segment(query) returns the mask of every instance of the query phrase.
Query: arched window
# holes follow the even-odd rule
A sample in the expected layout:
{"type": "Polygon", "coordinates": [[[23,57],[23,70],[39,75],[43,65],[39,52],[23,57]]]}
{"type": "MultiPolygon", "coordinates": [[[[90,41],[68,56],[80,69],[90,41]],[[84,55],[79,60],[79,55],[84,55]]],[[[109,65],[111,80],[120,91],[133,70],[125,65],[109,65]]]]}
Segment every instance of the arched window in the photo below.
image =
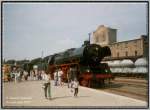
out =
{"type": "Polygon", "coordinates": [[[119,52],[117,52],[117,57],[119,57],[119,52]]]}
{"type": "Polygon", "coordinates": [[[137,51],[135,51],[135,56],[137,56],[137,51]]]}
{"type": "Polygon", "coordinates": [[[125,55],[128,56],[128,52],[126,50],[125,55]]]}
{"type": "Polygon", "coordinates": [[[99,41],[99,39],[97,35],[95,38],[95,42],[98,43],[99,41]]]}
{"type": "Polygon", "coordinates": [[[104,42],[106,40],[105,36],[105,32],[103,30],[100,35],[101,39],[101,42],[104,42]]]}

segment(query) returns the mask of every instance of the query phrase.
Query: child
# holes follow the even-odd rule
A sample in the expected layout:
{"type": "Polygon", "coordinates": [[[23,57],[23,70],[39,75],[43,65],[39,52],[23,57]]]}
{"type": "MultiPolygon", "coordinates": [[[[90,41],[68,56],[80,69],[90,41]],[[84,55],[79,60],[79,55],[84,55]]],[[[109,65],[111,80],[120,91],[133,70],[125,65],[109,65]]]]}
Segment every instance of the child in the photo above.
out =
{"type": "Polygon", "coordinates": [[[74,94],[75,98],[76,96],[77,98],[78,90],[79,83],[76,78],[73,82],[74,94]]]}

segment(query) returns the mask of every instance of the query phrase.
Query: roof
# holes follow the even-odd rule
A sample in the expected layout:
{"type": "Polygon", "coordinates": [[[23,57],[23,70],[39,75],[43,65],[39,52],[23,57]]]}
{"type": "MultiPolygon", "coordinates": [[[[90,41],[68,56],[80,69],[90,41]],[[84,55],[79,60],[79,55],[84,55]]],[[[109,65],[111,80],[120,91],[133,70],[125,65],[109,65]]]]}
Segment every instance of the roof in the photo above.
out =
{"type": "Polygon", "coordinates": [[[133,66],[134,64],[132,60],[126,59],[120,62],[121,67],[122,66],[133,66]]]}
{"type": "Polygon", "coordinates": [[[147,66],[148,64],[148,62],[146,58],[140,58],[136,60],[135,65],[136,66],[147,66]]]}

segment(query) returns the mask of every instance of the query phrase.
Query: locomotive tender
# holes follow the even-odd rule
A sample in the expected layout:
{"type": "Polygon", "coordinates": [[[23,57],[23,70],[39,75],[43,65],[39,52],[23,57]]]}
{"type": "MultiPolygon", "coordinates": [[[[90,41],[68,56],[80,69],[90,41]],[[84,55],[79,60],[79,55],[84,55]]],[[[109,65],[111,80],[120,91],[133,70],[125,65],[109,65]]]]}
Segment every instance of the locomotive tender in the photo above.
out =
{"type": "Polygon", "coordinates": [[[100,45],[94,44],[87,44],[89,45],[85,45],[79,48],[72,48],[60,53],[55,54],[51,56],[48,62],[49,64],[48,69],[51,76],[53,79],[53,74],[56,68],[61,68],[64,74],[63,75],[63,81],[67,81],[67,74],[69,74],[68,71],[70,68],[70,67],[74,66],[77,68],[77,72],[76,74],[77,78],[79,81],[80,85],[88,87],[96,87],[102,84],[104,84],[105,80],[109,80],[113,78],[109,67],[107,63],[101,63],[101,61],[103,58],[111,55],[111,51],[109,47],[108,46],[102,47],[100,45]]]}

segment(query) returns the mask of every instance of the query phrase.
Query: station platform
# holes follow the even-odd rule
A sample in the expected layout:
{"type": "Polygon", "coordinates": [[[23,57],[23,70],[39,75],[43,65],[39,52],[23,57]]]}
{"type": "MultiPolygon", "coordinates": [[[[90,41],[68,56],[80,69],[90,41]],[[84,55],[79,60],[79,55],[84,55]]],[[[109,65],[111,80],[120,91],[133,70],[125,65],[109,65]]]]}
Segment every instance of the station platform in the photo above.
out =
{"type": "Polygon", "coordinates": [[[51,80],[52,100],[45,99],[44,95],[44,91],[42,87],[43,81],[28,81],[24,82],[17,83],[13,82],[9,82],[3,83],[3,103],[2,101],[3,107],[10,108],[17,108],[15,107],[24,108],[147,108],[148,103],[147,102],[131,98],[110,93],[102,91],[84,87],[80,86],[79,89],[78,97],[74,97],[72,92],[70,88],[68,88],[66,84],[63,86],[54,86],[54,82],[52,81],[51,80]]]}

